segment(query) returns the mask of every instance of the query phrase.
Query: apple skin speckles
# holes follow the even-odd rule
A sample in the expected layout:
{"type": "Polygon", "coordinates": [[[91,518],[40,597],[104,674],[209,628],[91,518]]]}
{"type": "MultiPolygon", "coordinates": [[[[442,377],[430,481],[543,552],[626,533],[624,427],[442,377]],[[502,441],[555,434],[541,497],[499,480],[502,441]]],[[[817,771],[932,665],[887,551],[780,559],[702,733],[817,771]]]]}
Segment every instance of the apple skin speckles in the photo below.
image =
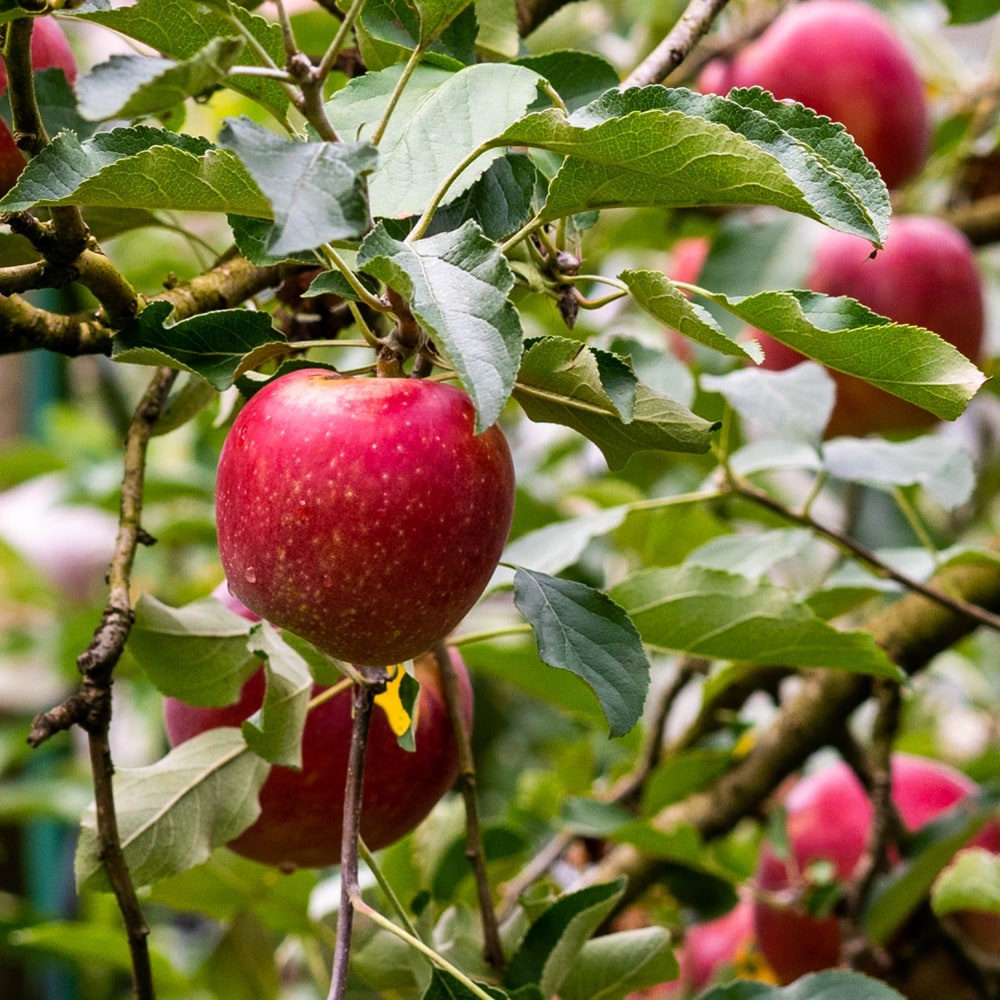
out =
{"type": "Polygon", "coordinates": [[[321,369],[301,369],[270,382],[252,397],[236,420],[222,450],[217,477],[216,512],[221,560],[234,594],[255,613],[306,638],[332,656],[355,663],[386,665],[414,658],[449,633],[478,600],[498,562],[510,528],[515,487],[513,466],[507,442],[498,426],[474,435],[474,410],[468,395],[456,387],[422,380],[341,378],[321,369]]]}

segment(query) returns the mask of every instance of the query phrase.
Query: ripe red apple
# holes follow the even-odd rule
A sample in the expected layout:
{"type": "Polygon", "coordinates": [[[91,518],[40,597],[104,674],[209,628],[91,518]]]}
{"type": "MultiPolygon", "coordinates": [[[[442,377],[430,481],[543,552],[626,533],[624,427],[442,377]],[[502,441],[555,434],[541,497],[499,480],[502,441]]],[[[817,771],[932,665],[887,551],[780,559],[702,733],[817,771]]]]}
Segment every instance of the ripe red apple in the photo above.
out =
{"type": "Polygon", "coordinates": [[[758,38],[745,45],[729,63],[717,59],[706,66],[698,82],[702,92],[725,94],[733,87],[761,86],[779,99],[793,99],[844,125],[881,174],[888,188],[897,188],[914,176],[924,163],[929,149],[930,123],[923,85],[908,51],[890,23],[877,9],[859,0],[813,0],[788,7],[758,38]]]}
{"type": "Polygon", "coordinates": [[[731,970],[734,977],[748,978],[747,971],[742,966],[753,946],[753,906],[749,899],[741,899],[733,909],[716,919],[693,925],[686,931],[683,942],[677,954],[680,972],[676,979],[630,994],[626,1000],[660,1000],[699,993],[718,980],[726,970],[731,970]]]}
{"type": "Polygon", "coordinates": [[[513,466],[507,442],[497,425],[476,436],[472,401],[458,387],[410,378],[346,378],[328,370],[311,368],[292,372],[260,388],[239,414],[222,448],[217,477],[216,510],[220,555],[232,592],[249,608],[274,624],[305,637],[331,656],[350,662],[380,666],[404,661],[426,651],[455,627],[481,595],[499,560],[511,523],[515,485],[513,466]]]}
{"type": "MultiPolygon", "coordinates": [[[[762,849],[754,879],[757,886],[768,893],[796,895],[808,887],[808,868],[817,861],[832,863],[838,881],[850,880],[865,850],[872,821],[872,806],[857,777],[842,761],[797,781],[784,801],[791,858],[781,859],[766,845],[762,849]]],[[[787,908],[779,908],[759,900],[754,907],[754,928],[761,952],[781,983],[788,983],[809,972],[838,966],[841,958],[841,936],[836,916],[816,919],[796,907],[792,897],[787,908]]],[[[892,757],[892,798],[907,829],[912,832],[976,791],[977,786],[963,774],[936,761],[899,753],[892,757]]],[[[1000,827],[991,822],[971,842],[995,852],[1000,851],[1000,827]]]]}
{"type": "MultiPolygon", "coordinates": [[[[282,867],[322,867],[339,863],[347,763],[352,728],[350,691],[344,691],[310,711],[303,734],[301,771],[273,765],[259,795],[261,813],[256,822],[227,846],[245,857],[282,867]]],[[[383,711],[376,707],[371,720],[362,795],[361,835],[373,851],[396,841],[418,825],[453,784],[458,774],[457,750],[441,689],[438,667],[433,654],[424,654],[415,661],[415,673],[421,685],[415,713],[415,751],[401,749],[383,711]]],[[[246,682],[237,703],[221,708],[196,708],[174,698],[164,699],[167,736],[174,746],[204,731],[221,726],[237,726],[260,707],[264,692],[264,675],[261,669],[246,682]]],[[[449,651],[456,671],[465,720],[471,727],[473,707],[469,675],[457,650],[449,651]]]]}
{"type": "MultiPolygon", "coordinates": [[[[38,17],[33,25],[31,46],[32,64],[35,72],[55,67],[62,70],[71,86],[75,83],[77,72],[76,62],[66,37],[56,20],[51,17],[38,17]]],[[[0,195],[4,194],[13,187],[25,165],[24,156],[15,144],[7,123],[0,119],[0,195]]],[[[5,65],[0,58],[0,97],[7,91],[7,74],[5,65]]]]}
{"type": "MultiPolygon", "coordinates": [[[[809,289],[835,296],[848,296],[897,323],[920,326],[932,330],[974,362],[980,360],[985,325],[982,281],[971,244],[959,230],[942,219],[923,215],[896,216],[891,222],[885,248],[872,258],[870,244],[859,238],[824,228],[817,241],[813,266],[805,284],[809,289]]],[[[854,377],[832,372],[837,384],[837,401],[826,435],[911,432],[933,425],[934,415],[854,377]]],[[[765,335],[754,332],[765,352],[763,367],[774,370],[787,369],[803,360],[799,353],[765,335]]]]}

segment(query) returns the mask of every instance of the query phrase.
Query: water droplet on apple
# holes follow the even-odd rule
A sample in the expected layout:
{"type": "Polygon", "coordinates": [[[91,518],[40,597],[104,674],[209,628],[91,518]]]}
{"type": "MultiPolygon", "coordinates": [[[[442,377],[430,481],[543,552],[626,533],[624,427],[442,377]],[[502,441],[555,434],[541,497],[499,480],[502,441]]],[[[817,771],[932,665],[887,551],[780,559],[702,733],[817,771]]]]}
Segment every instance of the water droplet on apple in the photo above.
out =
{"type": "Polygon", "coordinates": [[[247,582],[252,584],[256,582],[257,577],[255,568],[249,565],[244,572],[244,577],[247,582]]]}
{"type": "Polygon", "coordinates": [[[332,575],[328,573],[324,573],[321,578],[321,582],[324,588],[329,588],[333,586],[333,580],[332,575]]]}

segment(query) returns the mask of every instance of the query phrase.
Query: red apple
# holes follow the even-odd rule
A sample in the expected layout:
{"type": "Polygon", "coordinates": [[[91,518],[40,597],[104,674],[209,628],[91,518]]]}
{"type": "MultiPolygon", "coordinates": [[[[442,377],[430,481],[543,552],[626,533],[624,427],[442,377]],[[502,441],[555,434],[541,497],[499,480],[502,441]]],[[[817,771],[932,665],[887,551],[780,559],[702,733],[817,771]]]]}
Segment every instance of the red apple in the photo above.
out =
{"type": "MultiPolygon", "coordinates": [[[[834,296],[848,296],[897,323],[926,327],[941,336],[974,362],[980,360],[985,326],[982,282],[971,244],[964,235],[949,223],[936,217],[912,215],[895,217],[890,224],[885,248],[872,258],[870,244],[860,238],[825,229],[818,238],[812,270],[805,283],[809,289],[834,296]]],[[[832,372],[837,384],[837,401],[827,432],[828,436],[913,431],[933,425],[934,415],[854,377],[832,372]]],[[[787,369],[803,360],[799,353],[765,335],[754,332],[765,352],[763,367],[774,370],[787,369]]]]}
{"type": "MultiPolygon", "coordinates": [[[[31,51],[33,68],[36,72],[51,68],[61,68],[71,86],[75,83],[77,72],[76,62],[67,40],[56,20],[51,17],[38,17],[33,25],[31,51]]],[[[25,165],[24,156],[15,144],[7,123],[0,119],[0,195],[4,194],[13,187],[25,165]]],[[[2,59],[0,59],[0,97],[7,91],[7,71],[2,59]]]]}
{"type": "MultiPolygon", "coordinates": [[[[793,786],[784,803],[791,858],[781,859],[766,845],[762,849],[754,879],[757,886],[768,893],[790,895],[788,908],[779,908],[760,900],[754,906],[754,926],[759,948],[781,983],[788,983],[809,972],[835,967],[841,960],[841,939],[837,917],[815,919],[796,907],[794,897],[808,888],[808,868],[818,860],[831,863],[838,881],[850,881],[865,850],[872,821],[872,806],[858,779],[846,764],[839,762],[802,779],[793,786]]],[[[936,761],[897,753],[892,760],[892,798],[907,829],[913,832],[977,790],[975,783],[956,770],[936,761]]],[[[991,822],[971,842],[993,851],[1000,851],[1000,828],[991,822]]]]}
{"type": "Polygon", "coordinates": [[[914,176],[924,163],[929,149],[930,123],[923,85],[908,51],[889,22],[877,9],[858,0],[812,0],[789,7],[757,38],[741,49],[730,62],[712,61],[703,71],[698,84],[703,92],[724,94],[734,87],[762,86],[777,98],[795,100],[844,125],[882,175],[888,188],[897,188],[914,176]]]}
{"type": "MultiPolygon", "coordinates": [[[[326,866],[339,863],[346,773],[352,725],[350,691],[344,691],[310,711],[303,734],[301,771],[273,765],[259,795],[261,813],[255,823],[227,846],[243,856],[285,868],[326,866]]],[[[457,750],[442,693],[436,659],[427,653],[415,660],[415,673],[421,685],[415,716],[415,751],[401,749],[384,713],[376,707],[370,727],[362,795],[361,835],[370,849],[378,849],[396,841],[418,825],[453,784],[458,774],[457,750]]],[[[260,707],[265,687],[262,669],[247,681],[236,704],[220,708],[196,708],[174,698],[165,699],[165,720],[169,742],[174,746],[204,731],[221,726],[237,726],[260,707]]],[[[468,672],[458,652],[451,649],[451,661],[457,673],[464,716],[471,727],[473,704],[468,672]]]]}
{"type": "Polygon", "coordinates": [[[452,385],[407,378],[345,378],[327,369],[300,369],[268,383],[252,397],[237,418],[222,448],[217,477],[216,513],[221,559],[233,594],[264,619],[303,636],[330,655],[346,661],[379,666],[405,661],[433,646],[459,623],[482,593],[497,564],[510,528],[515,490],[513,464],[505,438],[497,425],[475,435],[473,406],[467,394],[452,385]]]}
{"type": "Polygon", "coordinates": [[[728,970],[736,977],[747,978],[746,970],[742,968],[743,962],[753,947],[753,905],[748,899],[741,899],[734,908],[721,917],[692,926],[686,931],[683,942],[677,954],[680,972],[677,979],[630,994],[626,1000],[656,1000],[698,994],[717,980],[728,970]]]}

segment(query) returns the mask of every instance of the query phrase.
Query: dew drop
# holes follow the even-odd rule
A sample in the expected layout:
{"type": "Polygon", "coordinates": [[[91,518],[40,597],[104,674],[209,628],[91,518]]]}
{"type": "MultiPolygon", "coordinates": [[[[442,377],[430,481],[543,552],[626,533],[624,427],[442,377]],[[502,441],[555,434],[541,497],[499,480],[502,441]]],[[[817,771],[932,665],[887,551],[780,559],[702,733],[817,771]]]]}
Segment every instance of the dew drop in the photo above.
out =
{"type": "Polygon", "coordinates": [[[255,568],[249,565],[244,572],[244,577],[247,582],[252,584],[256,582],[257,577],[255,568]]]}
{"type": "Polygon", "coordinates": [[[333,586],[333,579],[332,575],[328,573],[324,573],[321,578],[321,583],[324,588],[329,588],[333,586]]]}

